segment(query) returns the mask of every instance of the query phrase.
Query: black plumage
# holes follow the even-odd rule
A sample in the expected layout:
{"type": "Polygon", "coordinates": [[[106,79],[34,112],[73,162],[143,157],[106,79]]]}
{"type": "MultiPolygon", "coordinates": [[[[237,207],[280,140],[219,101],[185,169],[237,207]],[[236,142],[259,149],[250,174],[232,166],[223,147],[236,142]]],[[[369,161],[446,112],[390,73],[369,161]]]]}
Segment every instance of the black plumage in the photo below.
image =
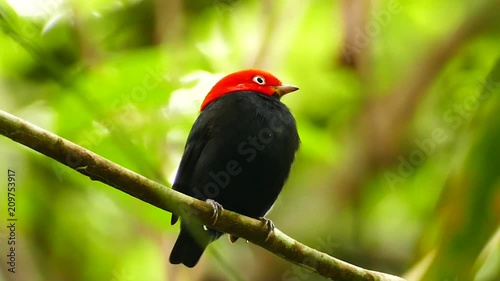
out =
{"type": "MultiPolygon", "coordinates": [[[[176,190],[201,200],[213,199],[226,209],[255,218],[263,217],[273,205],[289,174],[292,163],[300,142],[294,118],[288,109],[279,99],[279,95],[268,95],[251,91],[237,91],[222,96],[208,105],[200,114],[191,130],[173,187],[176,190]]],[[[170,257],[170,262],[174,264],[182,263],[192,268],[197,262],[208,244],[221,236],[220,232],[211,229],[205,230],[203,226],[190,220],[186,221],[181,218],[181,230],[170,257]]],[[[177,216],[172,215],[172,225],[177,221],[177,216]]]]}

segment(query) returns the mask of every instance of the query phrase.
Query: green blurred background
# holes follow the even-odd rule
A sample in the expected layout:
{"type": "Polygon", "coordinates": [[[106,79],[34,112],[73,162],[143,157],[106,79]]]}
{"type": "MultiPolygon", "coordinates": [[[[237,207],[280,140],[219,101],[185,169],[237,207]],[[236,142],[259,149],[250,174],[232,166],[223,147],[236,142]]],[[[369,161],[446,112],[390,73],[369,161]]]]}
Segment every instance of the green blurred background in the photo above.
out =
{"type": "MultiPolygon", "coordinates": [[[[47,0],[0,1],[0,108],[53,132],[149,178],[170,186],[183,151],[184,144],[203,98],[215,81],[225,74],[246,68],[260,68],[270,71],[286,83],[298,85],[301,90],[282,99],[296,116],[302,144],[286,187],[269,216],[283,232],[312,247],[359,266],[403,276],[411,280],[500,280],[500,25],[498,0],[463,1],[341,0],[337,1],[175,0],[47,0]]],[[[241,239],[233,245],[223,238],[212,245],[193,270],[168,264],[168,256],[178,233],[178,226],[169,226],[171,215],[99,182],[93,181],[48,158],[0,136],[1,234],[2,262],[0,280],[102,280],[106,281],[165,280],[281,280],[286,281],[325,280],[241,239]],[[17,274],[6,271],[6,169],[17,171],[17,274]]]]}

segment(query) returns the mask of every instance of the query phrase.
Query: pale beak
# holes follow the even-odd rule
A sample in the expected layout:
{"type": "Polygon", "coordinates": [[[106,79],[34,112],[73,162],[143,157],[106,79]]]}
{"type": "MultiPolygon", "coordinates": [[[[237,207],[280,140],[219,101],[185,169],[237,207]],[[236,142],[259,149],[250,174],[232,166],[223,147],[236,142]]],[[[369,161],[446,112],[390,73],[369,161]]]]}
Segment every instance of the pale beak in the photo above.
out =
{"type": "Polygon", "coordinates": [[[280,97],[292,92],[297,91],[299,88],[295,86],[291,85],[283,85],[274,87],[275,89],[275,93],[279,95],[280,97]]]}

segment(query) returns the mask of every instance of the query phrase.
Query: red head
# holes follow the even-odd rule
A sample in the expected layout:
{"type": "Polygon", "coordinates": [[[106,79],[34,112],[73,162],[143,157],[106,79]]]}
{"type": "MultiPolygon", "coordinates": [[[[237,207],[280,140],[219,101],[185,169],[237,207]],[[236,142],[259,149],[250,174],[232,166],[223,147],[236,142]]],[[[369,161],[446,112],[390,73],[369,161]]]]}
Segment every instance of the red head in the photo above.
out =
{"type": "Polygon", "coordinates": [[[247,70],[243,70],[227,75],[216,83],[204,99],[200,110],[204,110],[208,105],[223,95],[238,91],[252,91],[261,93],[270,96],[276,94],[281,96],[299,89],[297,87],[289,85],[283,85],[279,79],[266,71],[254,69],[249,69],[247,70]]]}

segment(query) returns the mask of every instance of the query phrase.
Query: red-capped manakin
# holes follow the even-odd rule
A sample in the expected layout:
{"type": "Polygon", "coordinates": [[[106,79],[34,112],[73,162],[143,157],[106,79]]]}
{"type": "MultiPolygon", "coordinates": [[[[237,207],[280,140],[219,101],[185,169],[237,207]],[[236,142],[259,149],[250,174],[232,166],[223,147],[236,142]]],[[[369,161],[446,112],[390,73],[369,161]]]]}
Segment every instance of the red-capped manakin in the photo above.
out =
{"type": "MultiPolygon", "coordinates": [[[[182,159],[172,189],[201,200],[210,199],[215,208],[220,207],[254,218],[261,218],[270,210],[288,177],[295,154],[299,147],[300,142],[294,117],[280,99],[284,95],[297,90],[295,86],[283,85],[280,80],[271,74],[262,70],[250,69],[229,74],[216,83],[207,95],[201,106],[201,111],[189,134],[182,159]]],[[[223,233],[211,229],[191,220],[181,218],[181,230],[170,256],[170,263],[175,264],[183,264],[189,267],[195,266],[208,244],[220,237],[223,233]]],[[[171,224],[175,224],[179,218],[172,214],[171,224]]]]}

